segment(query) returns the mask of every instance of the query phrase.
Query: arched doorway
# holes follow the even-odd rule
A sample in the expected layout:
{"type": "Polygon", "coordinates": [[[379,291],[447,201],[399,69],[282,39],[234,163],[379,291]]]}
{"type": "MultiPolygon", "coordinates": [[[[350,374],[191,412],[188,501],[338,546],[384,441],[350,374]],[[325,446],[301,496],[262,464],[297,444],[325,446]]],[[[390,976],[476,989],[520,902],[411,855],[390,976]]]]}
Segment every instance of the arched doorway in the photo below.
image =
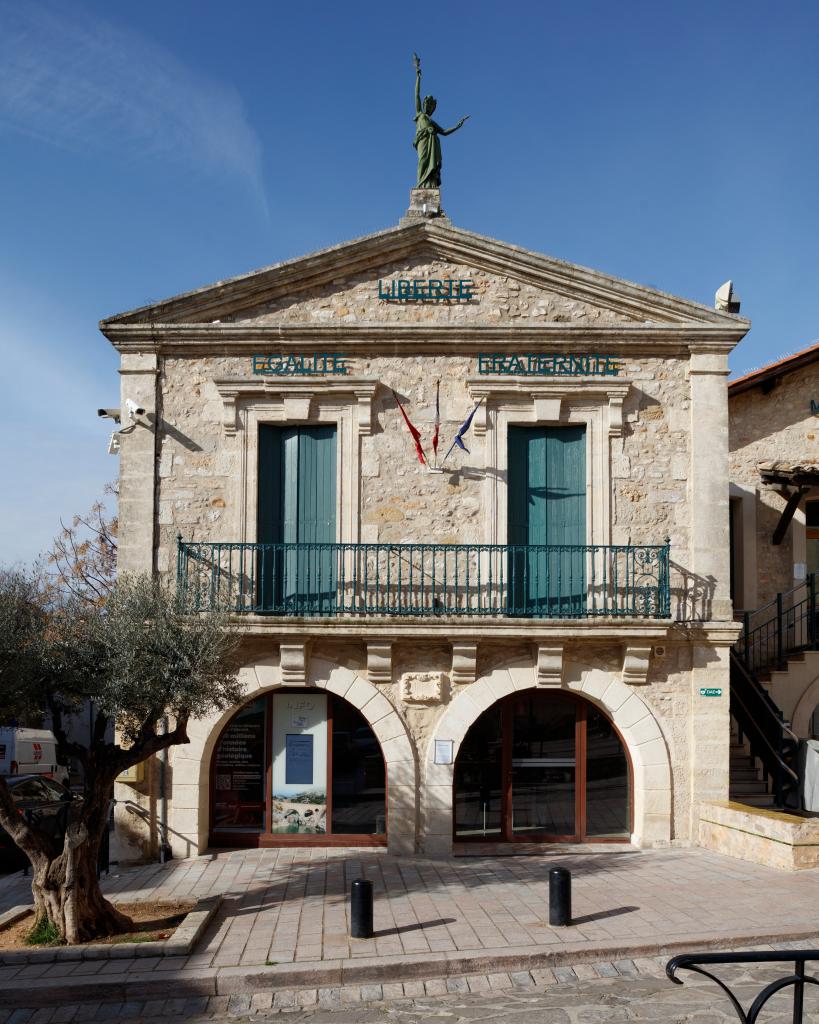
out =
{"type": "Polygon", "coordinates": [[[632,831],[632,771],[625,745],[609,717],[588,701],[566,691],[524,690],[509,695],[483,712],[470,728],[461,744],[454,771],[454,838],[457,842],[478,841],[597,842],[628,841],[632,831]]]}
{"type": "Polygon", "coordinates": [[[346,845],[386,845],[386,769],[380,744],[363,714],[346,700],[325,691],[301,689],[269,692],[243,705],[224,726],[216,743],[211,760],[209,843],[213,846],[346,845]]]}

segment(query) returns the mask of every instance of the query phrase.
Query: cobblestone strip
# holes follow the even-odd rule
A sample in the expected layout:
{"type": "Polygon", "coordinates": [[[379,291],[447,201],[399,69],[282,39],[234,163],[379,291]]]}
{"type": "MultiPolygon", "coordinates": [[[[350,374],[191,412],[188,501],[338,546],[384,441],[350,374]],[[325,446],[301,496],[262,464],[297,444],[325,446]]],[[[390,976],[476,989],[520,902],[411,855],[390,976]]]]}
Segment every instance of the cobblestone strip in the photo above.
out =
{"type": "Polygon", "coordinates": [[[615,963],[579,964],[572,967],[480,975],[455,976],[444,979],[301,989],[283,989],[246,995],[219,996],[120,1003],[84,1003],[34,1009],[0,1010],[0,1024],[84,1024],[91,1021],[115,1020],[119,1022],[175,1017],[185,1020],[266,1016],[303,1009],[334,1010],[364,1005],[408,1005],[410,1000],[485,993],[489,995],[510,990],[531,991],[596,979],[648,976],[663,977],[667,957],[619,961],[615,963]]]}
{"type": "MultiPolygon", "coordinates": [[[[123,1024],[174,1019],[190,1024],[227,1019],[262,1021],[287,1015],[292,1021],[331,1021],[335,1024],[364,1024],[371,1020],[424,1024],[441,1016],[443,1004],[450,1024],[463,1020],[509,1020],[511,1024],[520,1024],[536,1018],[527,1015],[535,1006],[555,1012],[565,1005],[581,1011],[583,1021],[626,1020],[632,1016],[611,1015],[611,1005],[645,1004],[645,1020],[689,1019],[683,1013],[707,1010],[709,1015],[695,1017],[704,1024],[735,1019],[723,1012],[718,991],[705,980],[687,976],[682,987],[672,986],[665,976],[666,956],[596,962],[516,972],[501,972],[402,982],[263,991],[256,994],[110,1003],[85,1003],[39,1008],[0,1009],[0,1024],[87,1024],[111,1020],[123,1024]],[[672,1002],[677,1016],[667,1017],[672,1002]]],[[[749,1001],[767,981],[783,973],[784,965],[751,968],[739,966],[726,968],[728,984],[743,984],[749,1001]]],[[[768,949],[806,948],[807,943],[784,942],[768,949]]],[[[546,1020],[570,1020],[550,1015],[546,1020]]]]}

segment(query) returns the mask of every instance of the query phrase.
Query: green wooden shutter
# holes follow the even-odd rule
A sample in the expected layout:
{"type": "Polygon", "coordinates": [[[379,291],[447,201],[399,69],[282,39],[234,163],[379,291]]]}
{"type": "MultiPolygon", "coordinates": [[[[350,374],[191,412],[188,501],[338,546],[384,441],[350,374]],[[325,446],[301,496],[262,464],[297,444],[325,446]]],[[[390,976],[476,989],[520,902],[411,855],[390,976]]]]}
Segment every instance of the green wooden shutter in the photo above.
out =
{"type": "Polygon", "coordinates": [[[336,428],[332,427],[300,427],[298,462],[298,543],[310,547],[299,549],[299,582],[300,600],[306,611],[312,614],[327,614],[333,611],[335,604],[336,556],[336,428]]]}
{"type": "Polygon", "coordinates": [[[546,544],[554,547],[548,554],[548,613],[557,617],[581,614],[585,608],[586,544],[586,484],[585,461],[585,427],[581,426],[547,428],[546,449],[548,491],[546,503],[546,544]]]}
{"type": "Polygon", "coordinates": [[[311,614],[331,612],[335,606],[336,520],[336,427],[276,427],[262,424],[259,433],[259,472],[257,537],[261,547],[257,558],[258,602],[261,610],[274,613],[311,614]]]}
{"type": "Polygon", "coordinates": [[[283,515],[283,495],[282,428],[260,424],[259,433],[257,529],[257,541],[260,546],[256,554],[257,609],[264,612],[275,612],[280,608],[282,575],[281,548],[284,530],[283,515]]]}
{"type": "Polygon", "coordinates": [[[581,426],[566,427],[510,427],[508,438],[508,544],[527,546],[512,549],[509,558],[509,601],[511,614],[553,616],[581,614],[585,604],[585,488],[585,428],[581,426]]]}

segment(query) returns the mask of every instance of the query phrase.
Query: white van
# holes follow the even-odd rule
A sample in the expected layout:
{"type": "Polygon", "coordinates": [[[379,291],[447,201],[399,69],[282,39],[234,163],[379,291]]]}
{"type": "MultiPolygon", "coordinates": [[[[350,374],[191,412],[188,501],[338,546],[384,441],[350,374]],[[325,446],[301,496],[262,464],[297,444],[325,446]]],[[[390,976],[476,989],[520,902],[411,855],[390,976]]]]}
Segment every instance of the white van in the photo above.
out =
{"type": "Polygon", "coordinates": [[[51,730],[34,729],[14,727],[1,727],[0,732],[0,775],[13,775],[36,774],[58,779],[61,771],[57,764],[56,753],[56,738],[51,730]]]}

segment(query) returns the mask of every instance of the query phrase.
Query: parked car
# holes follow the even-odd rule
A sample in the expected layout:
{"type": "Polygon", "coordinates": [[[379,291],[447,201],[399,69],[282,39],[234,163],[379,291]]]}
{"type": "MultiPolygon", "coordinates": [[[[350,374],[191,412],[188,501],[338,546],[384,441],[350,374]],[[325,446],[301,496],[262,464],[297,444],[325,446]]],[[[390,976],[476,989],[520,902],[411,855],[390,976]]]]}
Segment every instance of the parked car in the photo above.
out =
{"type": "MultiPolygon", "coordinates": [[[[5,781],[19,813],[56,840],[61,844],[68,822],[76,819],[81,798],[60,783],[41,775],[25,775],[5,776],[5,781]]],[[[0,826],[0,861],[5,866],[12,866],[24,863],[26,859],[6,831],[0,826]]]]}
{"type": "Polygon", "coordinates": [[[2,727],[0,731],[0,775],[13,775],[36,774],[60,779],[67,774],[67,770],[58,766],[56,752],[57,742],[54,734],[51,730],[14,727],[2,727]]]}

